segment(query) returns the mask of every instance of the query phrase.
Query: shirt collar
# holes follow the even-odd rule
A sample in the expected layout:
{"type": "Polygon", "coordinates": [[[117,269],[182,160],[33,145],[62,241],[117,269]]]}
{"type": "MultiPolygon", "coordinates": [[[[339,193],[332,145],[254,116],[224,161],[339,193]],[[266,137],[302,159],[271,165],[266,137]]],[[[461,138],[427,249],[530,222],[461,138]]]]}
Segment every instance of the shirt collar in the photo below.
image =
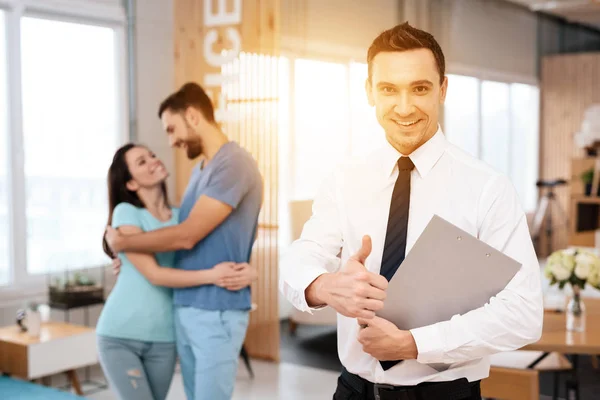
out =
{"type": "MultiPolygon", "coordinates": [[[[434,136],[412,153],[408,155],[420,176],[424,178],[442,156],[447,146],[447,141],[439,125],[438,129],[434,136]]],[[[398,159],[403,155],[399,152],[390,144],[386,141],[381,157],[382,166],[382,170],[387,178],[391,176],[397,168],[398,159]]]]}

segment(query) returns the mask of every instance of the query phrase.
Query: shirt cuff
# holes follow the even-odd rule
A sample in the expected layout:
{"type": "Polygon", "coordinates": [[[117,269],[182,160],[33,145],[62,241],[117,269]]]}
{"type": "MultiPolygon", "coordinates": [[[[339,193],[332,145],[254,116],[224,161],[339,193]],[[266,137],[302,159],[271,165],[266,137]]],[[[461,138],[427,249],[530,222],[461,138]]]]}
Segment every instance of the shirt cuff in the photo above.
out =
{"type": "Polygon", "coordinates": [[[327,305],[323,305],[315,307],[310,307],[306,300],[305,292],[307,287],[313,282],[321,275],[327,273],[327,270],[320,268],[308,268],[301,276],[297,277],[297,281],[295,285],[295,296],[297,296],[294,303],[298,305],[298,310],[306,312],[312,314],[312,311],[318,310],[323,308],[327,305]]]}
{"type": "Polygon", "coordinates": [[[445,355],[443,337],[441,334],[439,323],[410,330],[411,333],[414,339],[418,350],[417,361],[422,364],[444,363],[444,353],[445,355]]]}

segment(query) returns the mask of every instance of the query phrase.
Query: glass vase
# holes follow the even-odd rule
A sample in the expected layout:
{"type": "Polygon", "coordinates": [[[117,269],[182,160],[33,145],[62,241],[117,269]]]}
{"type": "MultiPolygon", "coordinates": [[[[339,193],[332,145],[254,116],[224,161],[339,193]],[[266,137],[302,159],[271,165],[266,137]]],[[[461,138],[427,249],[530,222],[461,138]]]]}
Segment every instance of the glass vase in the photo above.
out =
{"type": "Polygon", "coordinates": [[[567,305],[566,314],[566,327],[567,331],[578,332],[584,332],[586,323],[586,314],[585,305],[581,297],[581,288],[575,284],[573,287],[573,295],[567,305]]]}

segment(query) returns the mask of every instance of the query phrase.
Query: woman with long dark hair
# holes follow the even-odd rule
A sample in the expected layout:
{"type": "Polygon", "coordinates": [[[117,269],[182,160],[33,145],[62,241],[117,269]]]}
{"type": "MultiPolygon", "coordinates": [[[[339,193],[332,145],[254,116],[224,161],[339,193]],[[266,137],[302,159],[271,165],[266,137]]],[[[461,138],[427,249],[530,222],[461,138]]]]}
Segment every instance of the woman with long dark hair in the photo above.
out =
{"type": "MultiPolygon", "coordinates": [[[[176,360],[176,351],[171,288],[196,286],[216,283],[220,280],[233,275],[244,264],[221,263],[208,270],[191,271],[174,269],[174,253],[145,254],[128,252],[117,255],[121,262],[119,277],[106,302],[96,328],[100,362],[111,387],[122,400],[162,400],[166,398],[174,371],[176,360]]],[[[179,210],[170,206],[165,182],[168,174],[162,162],[146,147],[129,143],[116,151],[108,173],[109,215],[107,224],[125,234],[138,233],[177,224],[179,210]]],[[[103,249],[110,258],[114,256],[107,243],[103,241],[103,249]]]]}

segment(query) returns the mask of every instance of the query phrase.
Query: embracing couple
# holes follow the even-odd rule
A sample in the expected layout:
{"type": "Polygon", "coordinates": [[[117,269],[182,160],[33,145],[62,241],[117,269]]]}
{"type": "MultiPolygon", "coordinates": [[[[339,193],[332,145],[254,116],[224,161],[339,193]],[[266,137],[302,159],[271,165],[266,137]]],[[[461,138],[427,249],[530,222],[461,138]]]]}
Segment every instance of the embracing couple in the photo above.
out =
{"type": "Polygon", "coordinates": [[[224,400],[232,397],[239,355],[246,333],[251,305],[250,283],[257,278],[257,271],[248,264],[257,229],[258,219],[263,197],[263,183],[256,162],[248,152],[229,140],[216,124],[211,100],[199,85],[189,82],[162,102],[158,113],[171,146],[184,149],[191,160],[203,154],[203,159],[194,169],[179,209],[170,205],[165,182],[168,174],[162,162],[146,147],[130,143],[117,150],[108,172],[109,218],[103,246],[109,256],[117,255],[121,265],[117,282],[108,298],[97,325],[100,362],[111,387],[122,400],[166,399],[178,356],[188,400],[224,400]]]}

